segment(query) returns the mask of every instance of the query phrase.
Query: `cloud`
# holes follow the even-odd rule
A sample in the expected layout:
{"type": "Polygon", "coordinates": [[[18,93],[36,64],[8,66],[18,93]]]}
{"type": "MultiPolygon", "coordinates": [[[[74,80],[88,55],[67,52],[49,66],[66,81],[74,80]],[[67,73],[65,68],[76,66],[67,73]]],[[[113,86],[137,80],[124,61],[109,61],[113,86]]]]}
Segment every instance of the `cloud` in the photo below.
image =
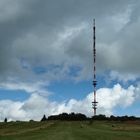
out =
{"type": "MultiPolygon", "coordinates": [[[[120,106],[120,108],[126,108],[132,105],[137,98],[137,91],[138,89],[133,86],[128,87],[128,89],[125,89],[120,86],[122,85],[117,84],[112,88],[101,88],[97,90],[97,101],[99,102],[98,105],[98,111],[97,109],[98,114],[104,114],[109,115],[113,114],[113,109],[114,111],[115,107],[120,106]]],[[[91,108],[91,103],[93,100],[93,93],[91,93],[84,99],[79,101],[72,99],[70,100],[66,106],[70,111],[79,112],[87,114],[89,116],[91,116],[93,114],[93,110],[91,108]]]]}
{"type": "MultiPolygon", "coordinates": [[[[12,119],[29,119],[33,117],[30,108],[32,108],[37,116],[33,118],[39,119],[43,113],[48,111],[53,114],[65,111],[69,112],[74,111],[86,113],[88,115],[92,115],[92,110],[89,109],[91,105],[91,98],[92,94],[88,95],[85,99],[79,100],[71,99],[70,101],[61,103],[55,102],[50,102],[47,98],[43,99],[44,95],[48,95],[50,92],[45,88],[52,82],[65,80],[82,81],[91,79],[93,65],[92,58],[92,22],[93,18],[96,18],[96,34],[97,40],[96,44],[97,52],[97,74],[102,74],[107,70],[111,71],[107,77],[120,81],[126,82],[130,80],[134,81],[138,79],[140,74],[140,64],[139,66],[140,54],[139,39],[140,33],[139,29],[140,19],[140,2],[133,0],[116,0],[118,1],[106,0],[102,1],[96,0],[83,0],[71,1],[61,0],[58,2],[51,0],[42,1],[38,0],[16,0],[12,2],[9,0],[1,0],[0,3],[0,54],[0,87],[4,89],[17,90],[22,90],[33,94],[30,98],[23,102],[16,102],[8,100],[4,101],[0,101],[1,105],[4,104],[7,108],[7,112],[3,113],[2,117],[7,116],[12,119]],[[14,110],[15,107],[17,116],[16,118],[12,112],[8,110],[14,110]],[[34,109],[36,103],[41,109],[41,113],[39,108],[34,109]],[[44,106],[38,105],[43,102],[44,106]],[[35,103],[32,101],[34,100],[38,101],[35,103]],[[34,103],[32,107],[30,103],[34,103]],[[10,106],[7,104],[13,104],[10,106]],[[44,109],[48,107],[48,110],[44,109]]],[[[125,100],[126,107],[130,105],[136,100],[133,96],[135,92],[135,87],[124,89],[118,85],[117,85],[111,89],[106,88],[102,88],[97,92],[101,92],[98,97],[99,103],[99,113],[111,114],[113,108],[121,104],[121,100],[125,100]],[[102,100],[107,97],[103,104],[102,100]],[[127,95],[125,99],[124,95],[127,95]]],[[[5,109],[2,105],[1,111],[4,110],[5,109]]]]}
{"type": "MultiPolygon", "coordinates": [[[[40,120],[43,115],[44,114],[48,115],[47,116],[64,112],[70,113],[71,112],[83,113],[87,115],[87,116],[91,116],[93,115],[93,111],[91,107],[91,103],[93,99],[93,93],[88,94],[84,99],[80,100],[70,99],[69,101],[65,102],[55,102],[48,100],[48,97],[34,93],[35,94],[31,94],[30,98],[22,102],[13,101],[7,100],[1,100],[0,102],[0,106],[1,120],[3,120],[5,116],[6,117],[10,120],[28,120],[32,119],[36,120],[40,120]]],[[[98,108],[97,112],[100,114],[112,115],[115,108],[119,106],[121,108],[126,108],[130,106],[138,99],[139,99],[139,88],[137,87],[132,86],[132,85],[126,89],[122,88],[120,84],[117,84],[113,86],[115,87],[109,88],[101,88],[97,90],[97,94],[98,108]]]]}
{"type": "Polygon", "coordinates": [[[16,91],[20,90],[21,91],[25,91],[27,93],[32,94],[36,93],[44,96],[47,96],[52,94],[52,92],[51,92],[46,89],[49,84],[50,83],[48,83],[44,81],[43,82],[39,81],[35,83],[30,83],[30,82],[28,83],[24,82],[26,83],[22,83],[11,80],[11,82],[7,82],[3,83],[5,82],[2,83],[1,81],[0,85],[0,89],[12,90],[16,91]]]}
{"type": "Polygon", "coordinates": [[[140,77],[138,75],[129,73],[120,73],[116,71],[111,71],[109,74],[110,80],[114,80],[121,81],[125,83],[127,83],[129,81],[134,81],[138,78],[136,77],[140,77]]]}
{"type": "Polygon", "coordinates": [[[103,72],[107,69],[111,69],[120,73],[129,72],[133,73],[137,72],[139,76],[139,54],[137,54],[139,51],[138,42],[140,41],[136,38],[139,36],[139,15],[137,14],[139,11],[139,2],[126,0],[113,2],[110,0],[100,2],[96,0],[80,1],[66,1],[62,0],[58,3],[49,0],[45,1],[34,0],[26,1],[16,0],[15,2],[11,2],[8,0],[2,0],[0,3],[2,11],[0,15],[1,31],[0,36],[0,72],[1,74],[0,81],[7,81],[8,77],[17,78],[22,82],[31,79],[34,81],[41,80],[44,76],[48,80],[61,80],[67,78],[72,79],[77,81],[89,79],[92,73],[92,22],[93,16],[96,17],[97,23],[97,62],[98,71],[103,72]],[[77,75],[72,78],[68,71],[70,71],[71,67],[77,65],[81,68],[77,75]],[[38,75],[32,70],[37,67],[42,67],[47,70],[42,74],[38,75]],[[50,65],[54,67],[49,71],[50,65]]]}

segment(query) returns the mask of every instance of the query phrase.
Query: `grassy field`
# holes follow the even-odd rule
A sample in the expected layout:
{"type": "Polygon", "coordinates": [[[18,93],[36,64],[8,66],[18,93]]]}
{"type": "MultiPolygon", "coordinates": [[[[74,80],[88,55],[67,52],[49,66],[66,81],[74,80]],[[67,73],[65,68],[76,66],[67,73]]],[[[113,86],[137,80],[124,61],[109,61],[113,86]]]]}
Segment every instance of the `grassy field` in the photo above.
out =
{"type": "Polygon", "coordinates": [[[114,122],[97,121],[91,123],[87,121],[75,122],[53,121],[50,121],[46,122],[18,122],[0,123],[0,140],[140,140],[140,122],[122,122],[124,123],[114,122]]]}

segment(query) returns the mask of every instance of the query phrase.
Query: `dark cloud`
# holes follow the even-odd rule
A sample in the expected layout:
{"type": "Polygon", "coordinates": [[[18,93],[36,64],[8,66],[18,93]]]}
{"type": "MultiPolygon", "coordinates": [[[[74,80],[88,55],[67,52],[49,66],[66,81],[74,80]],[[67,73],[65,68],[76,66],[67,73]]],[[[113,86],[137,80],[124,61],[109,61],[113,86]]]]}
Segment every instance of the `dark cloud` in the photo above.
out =
{"type": "Polygon", "coordinates": [[[97,23],[97,53],[98,69],[102,72],[107,69],[122,72],[139,73],[140,68],[139,65],[139,53],[140,51],[138,42],[139,30],[138,31],[139,19],[139,2],[128,0],[121,1],[121,0],[116,1],[108,0],[103,1],[95,0],[73,0],[69,1],[63,0],[58,1],[54,0],[23,0],[25,1],[17,0],[13,2],[9,0],[2,0],[0,4],[3,9],[0,15],[0,68],[1,80],[6,80],[10,77],[25,81],[28,80],[34,81],[39,80],[53,80],[66,78],[70,78],[69,73],[70,67],[76,65],[82,68],[77,77],[71,77],[77,80],[83,80],[91,77],[92,67],[92,20],[95,16],[97,23]],[[37,75],[33,70],[37,67],[42,67],[46,69],[46,73],[37,75]],[[28,68],[22,67],[26,65],[28,68]]]}

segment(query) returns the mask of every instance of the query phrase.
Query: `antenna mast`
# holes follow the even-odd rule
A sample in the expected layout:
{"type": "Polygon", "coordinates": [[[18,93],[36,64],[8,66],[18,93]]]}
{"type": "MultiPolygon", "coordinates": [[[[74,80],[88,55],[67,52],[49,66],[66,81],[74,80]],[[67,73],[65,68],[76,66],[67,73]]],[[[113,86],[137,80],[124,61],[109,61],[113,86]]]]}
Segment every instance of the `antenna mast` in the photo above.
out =
{"type": "Polygon", "coordinates": [[[98,102],[96,100],[96,87],[97,83],[96,78],[96,49],[95,42],[96,44],[95,30],[95,18],[93,21],[93,75],[94,73],[93,81],[94,95],[94,101],[92,103],[92,107],[94,111],[94,117],[96,114],[97,104],[98,102]]]}

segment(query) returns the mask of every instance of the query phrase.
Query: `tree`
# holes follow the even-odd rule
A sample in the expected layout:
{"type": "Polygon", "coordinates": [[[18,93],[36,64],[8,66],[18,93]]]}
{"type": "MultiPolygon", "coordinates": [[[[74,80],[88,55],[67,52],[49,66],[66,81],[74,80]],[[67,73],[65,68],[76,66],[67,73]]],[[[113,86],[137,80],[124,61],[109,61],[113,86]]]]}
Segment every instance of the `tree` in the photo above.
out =
{"type": "Polygon", "coordinates": [[[45,115],[44,115],[42,119],[40,120],[42,121],[46,121],[47,119],[45,115]]]}
{"type": "Polygon", "coordinates": [[[4,122],[7,123],[7,118],[6,119],[5,117],[4,122]]]}
{"type": "Polygon", "coordinates": [[[65,113],[64,113],[57,115],[53,115],[48,117],[48,120],[61,120],[74,121],[81,121],[79,120],[83,121],[81,120],[87,120],[87,119],[86,115],[80,113],[76,113],[76,114],[73,112],[69,114],[65,113]]]}

